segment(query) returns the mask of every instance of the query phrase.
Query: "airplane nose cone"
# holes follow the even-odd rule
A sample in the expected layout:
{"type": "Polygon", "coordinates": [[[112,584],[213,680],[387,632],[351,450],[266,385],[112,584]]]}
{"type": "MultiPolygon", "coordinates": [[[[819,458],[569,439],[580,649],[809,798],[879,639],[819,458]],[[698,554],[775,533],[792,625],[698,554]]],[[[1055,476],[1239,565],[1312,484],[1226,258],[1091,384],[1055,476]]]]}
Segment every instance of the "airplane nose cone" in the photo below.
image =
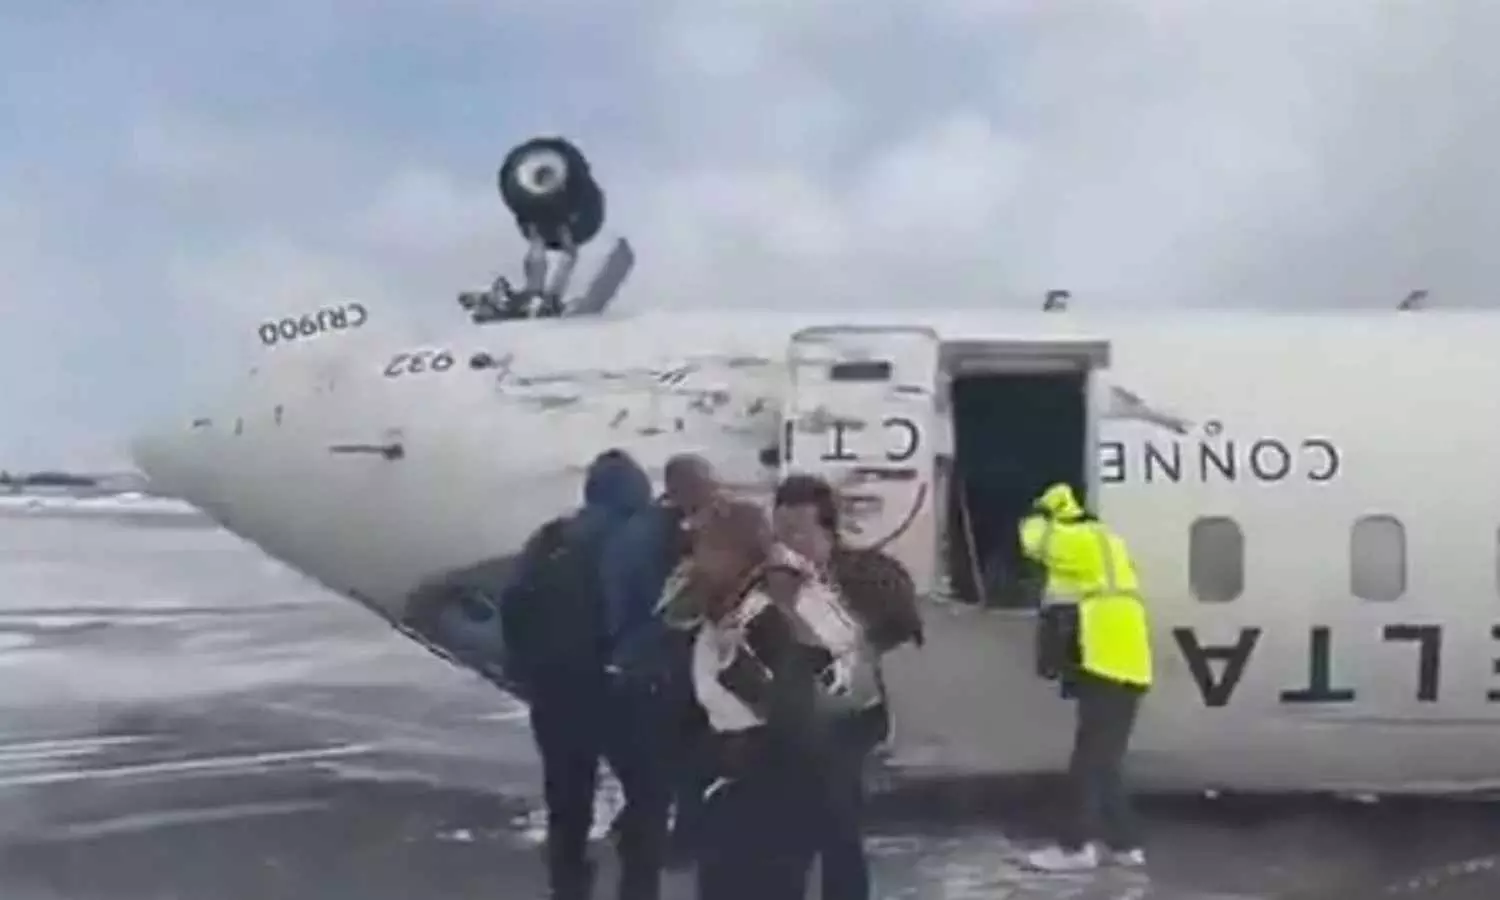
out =
{"type": "Polygon", "coordinates": [[[130,443],[130,454],[137,467],[147,477],[152,493],[192,500],[195,464],[192,449],[192,436],[187,429],[179,427],[157,429],[137,435],[130,443]]]}

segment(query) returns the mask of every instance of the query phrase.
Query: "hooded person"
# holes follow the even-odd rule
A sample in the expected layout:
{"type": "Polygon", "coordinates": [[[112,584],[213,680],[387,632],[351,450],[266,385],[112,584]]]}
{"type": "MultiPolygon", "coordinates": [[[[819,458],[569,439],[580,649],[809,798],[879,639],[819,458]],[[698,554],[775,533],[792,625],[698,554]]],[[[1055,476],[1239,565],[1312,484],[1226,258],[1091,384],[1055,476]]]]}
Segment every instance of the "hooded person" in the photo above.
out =
{"type": "MultiPolygon", "coordinates": [[[[609,672],[622,698],[652,711],[652,720],[662,723],[653,733],[659,739],[651,759],[673,788],[676,816],[668,851],[674,862],[691,861],[705,782],[694,748],[702,726],[688,686],[688,656],[692,635],[669,625],[659,609],[668,579],[684,566],[688,553],[688,520],[718,495],[718,484],[708,460],[688,452],[668,458],[663,473],[664,489],[660,497],[632,516],[603,554],[603,572],[607,638],[610,648],[609,672]]],[[[611,830],[622,838],[625,821],[621,818],[611,830]]]]}
{"type": "Polygon", "coordinates": [[[670,650],[665,647],[669,631],[658,611],[668,580],[689,555],[687,521],[717,496],[717,485],[709,462],[694,454],[678,454],[667,461],[664,471],[665,493],[654,503],[649,503],[633,514],[603,559],[606,600],[606,626],[612,651],[611,665],[626,678],[658,682],[672,677],[670,650]]]}
{"type": "Polygon", "coordinates": [[[542,761],[547,809],[547,859],[552,896],[558,900],[583,900],[591,895],[595,868],[588,855],[600,758],[606,760],[623,787],[626,803],[620,817],[620,900],[655,900],[659,895],[668,795],[656,757],[663,726],[649,697],[625,690],[610,675],[609,587],[603,561],[621,553],[630,522],[651,504],[650,480],[642,468],[625,452],[611,449],[595,458],[586,472],[583,504],[575,513],[548,522],[529,540],[501,605],[507,644],[518,663],[517,679],[527,682],[532,729],[542,761]]]}
{"type": "Polygon", "coordinates": [[[693,857],[705,778],[696,748],[704,725],[690,692],[689,661],[692,631],[670,626],[660,607],[669,579],[683,568],[690,552],[689,521],[718,497],[718,484],[711,464],[700,455],[685,453],[672,456],[664,467],[664,495],[631,518],[608,548],[603,563],[611,673],[621,692],[639,705],[654,704],[656,713],[666,723],[660,730],[659,749],[653,756],[674,788],[675,824],[669,846],[674,861],[687,862],[693,857]]]}
{"type": "Polygon", "coordinates": [[[648,508],[652,499],[651,481],[644,469],[630,456],[623,451],[615,449],[603,452],[593,460],[586,471],[583,492],[583,505],[572,520],[570,533],[577,538],[596,529],[609,530],[623,527],[635,516],[648,508]]]}
{"type": "Polygon", "coordinates": [[[1053,536],[1058,526],[1082,521],[1087,514],[1070,485],[1057,482],[1046,488],[1033,502],[1030,513],[1020,522],[1019,533],[1023,560],[1043,570],[1046,578],[1037,630],[1036,663],[1038,675],[1046,679],[1060,681],[1065,697],[1071,693],[1071,670],[1077,663],[1078,615],[1076,578],[1066,570],[1066,564],[1055,566],[1048,564],[1053,536]]]}
{"type": "Polygon", "coordinates": [[[1152,659],[1148,619],[1137,575],[1124,539],[1088,512],[1068,484],[1058,483],[1045,488],[1020,526],[1021,551],[1047,573],[1038,659],[1042,674],[1062,678],[1076,700],[1077,727],[1068,771],[1075,807],[1057,845],[1034,853],[1027,859],[1033,867],[1054,871],[1094,868],[1106,860],[1127,865],[1142,865],[1145,859],[1124,779],[1124,760],[1141,698],[1152,684],[1152,659]]]}
{"type": "Polygon", "coordinates": [[[649,477],[628,455],[616,450],[598,455],[587,468],[581,507],[544,524],[526,541],[500,597],[500,610],[505,641],[510,653],[511,677],[529,688],[573,681],[582,676],[597,677],[603,670],[607,648],[606,615],[602,563],[607,544],[619,536],[632,517],[650,503],[649,477]]]}

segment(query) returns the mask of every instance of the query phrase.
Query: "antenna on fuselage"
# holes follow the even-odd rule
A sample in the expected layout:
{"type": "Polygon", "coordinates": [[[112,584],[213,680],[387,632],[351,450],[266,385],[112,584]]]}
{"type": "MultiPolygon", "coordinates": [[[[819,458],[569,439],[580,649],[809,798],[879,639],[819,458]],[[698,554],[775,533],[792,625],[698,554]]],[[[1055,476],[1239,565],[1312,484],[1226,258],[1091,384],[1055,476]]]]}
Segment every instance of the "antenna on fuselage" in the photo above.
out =
{"type": "Polygon", "coordinates": [[[1398,304],[1397,309],[1401,311],[1413,311],[1425,308],[1429,292],[1425,289],[1414,289],[1398,304]]]}
{"type": "Polygon", "coordinates": [[[457,300],[476,324],[521,319],[599,314],[612,302],[634,266],[634,253],[626,239],[618,239],[583,293],[570,302],[566,298],[581,248],[598,236],[605,220],[605,197],[580,149],[562,137],[536,137],[517,145],[507,154],[496,175],[499,193],[527,244],[522,267],[522,284],[515,286],[503,275],[496,278],[489,290],[461,292],[457,300]]]}
{"type": "Polygon", "coordinates": [[[1066,311],[1068,302],[1071,298],[1070,291],[1063,289],[1052,289],[1046,293],[1042,309],[1047,312],[1066,311]]]}

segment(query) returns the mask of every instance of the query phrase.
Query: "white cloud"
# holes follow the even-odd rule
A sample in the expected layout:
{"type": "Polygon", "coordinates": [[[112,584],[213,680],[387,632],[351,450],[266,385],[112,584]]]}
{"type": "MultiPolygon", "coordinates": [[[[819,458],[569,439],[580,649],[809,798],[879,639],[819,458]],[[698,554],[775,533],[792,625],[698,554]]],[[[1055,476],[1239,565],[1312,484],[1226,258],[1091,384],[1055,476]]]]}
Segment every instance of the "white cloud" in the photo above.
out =
{"type": "Polygon", "coordinates": [[[1493,84],[1500,71],[1482,36],[1500,22],[1500,9],[1467,0],[1422,4],[1358,1],[1241,3],[1162,2],[928,3],[918,17],[908,5],[809,4],[786,10],[781,22],[748,4],[699,4],[663,28],[662,66],[684,90],[672,103],[691,112],[676,124],[686,172],[660,191],[637,229],[668,234],[673,270],[652,270],[652,288],[671,299],[703,297],[716,276],[743,302],[768,302],[740,272],[771,272],[777,297],[788,282],[807,277],[825,297],[932,297],[934,289],[965,305],[1021,294],[1031,303],[1047,285],[1067,284],[1089,302],[1111,305],[1358,305],[1391,303],[1416,284],[1431,286],[1440,302],[1483,304],[1497,267],[1486,238],[1500,216],[1500,189],[1485,170],[1500,138],[1493,84]],[[803,96],[828,110],[816,127],[778,127],[803,96]]]}
{"type": "MultiPolygon", "coordinates": [[[[1500,60],[1487,45],[1500,26],[1500,6],[1480,0],[1150,0],[938,0],[920,5],[890,0],[647,0],[615,7],[449,2],[418,17],[398,4],[380,4],[351,30],[316,29],[317,53],[297,51],[297,33],[280,31],[282,61],[317,60],[317,72],[214,70],[200,53],[140,98],[120,97],[119,129],[90,156],[31,157],[32,170],[90,178],[91,196],[72,196],[63,214],[33,216],[47,183],[1,201],[6,316],[63,351],[26,336],[0,336],[6,371],[35,373],[10,402],[41,416],[40,441],[91,430],[59,419],[57,397],[89,395],[97,405],[184,390],[256,316],[328,294],[374,296],[429,322],[449,315],[453,291],[486,282],[518,250],[492,189],[492,168],[508,143],[547,126],[576,136],[609,188],[612,228],[632,234],[641,260],[628,305],[912,303],[1033,303],[1048,286],[1070,286],[1081,305],[1389,305],[1415,285],[1430,287],[1438,303],[1486,304],[1500,261],[1488,244],[1499,228],[1500,60]],[[50,284],[89,298],[101,282],[145,324],[123,337],[163,359],[148,382],[95,377],[81,352],[100,338],[62,313],[50,284]],[[127,253],[101,257],[98,233],[79,226],[125,206],[141,219],[127,253]],[[241,97],[249,82],[287,85],[276,101],[241,97]]],[[[132,53],[164,66],[145,43],[132,53]]],[[[236,33],[240,50],[264,36],[236,33]]],[[[212,17],[197,16],[182,27],[207,28],[212,17]]],[[[0,434],[0,456],[20,444],[0,434]]]]}

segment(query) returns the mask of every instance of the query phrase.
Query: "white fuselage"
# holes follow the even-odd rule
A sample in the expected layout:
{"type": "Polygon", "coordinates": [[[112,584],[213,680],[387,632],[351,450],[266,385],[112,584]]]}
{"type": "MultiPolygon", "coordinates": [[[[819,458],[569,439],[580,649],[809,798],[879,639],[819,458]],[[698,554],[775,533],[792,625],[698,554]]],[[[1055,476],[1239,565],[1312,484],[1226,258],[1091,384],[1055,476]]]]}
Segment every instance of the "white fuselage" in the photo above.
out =
{"type": "MultiPolygon", "coordinates": [[[[1074,313],[646,314],[456,326],[443,343],[408,344],[395,335],[336,334],[266,348],[255,376],[219,405],[192,411],[195,425],[142,440],[136,456],[148,475],[268,552],[397,621],[414,589],[443,573],[514,552],[536,525],[578,503],[584,465],[607,446],[626,448],[655,473],[672,453],[701,451],[746,490],[768,487],[778,474],[758,454],[782,441],[781,420],[806,414],[808,383],[792,375],[793,336],[812,326],[903,326],[905,338],[930,328],[932,365],[919,346],[899,364],[931,376],[892,403],[919,420],[924,444],[912,478],[879,489],[890,516],[919,510],[892,548],[923,585],[941,578],[942,519],[916,497],[938,495],[936,461],[948,454],[947,363],[961,347],[1108,347],[1089,385],[1096,507],[1130,543],[1152,609],[1157,679],[1134,737],[1132,762],[1139,776],[1154,787],[1403,791],[1475,790],[1500,784],[1500,554],[1500,480],[1485,468],[1500,440],[1488,393],[1500,380],[1500,316],[1438,312],[1370,314],[1183,314],[1111,318],[1074,313]],[[1223,561],[1225,529],[1242,535],[1242,589],[1228,602],[1202,602],[1190,587],[1195,523],[1223,561]],[[500,364],[470,367],[481,352],[500,364]],[[1309,685],[1321,663],[1327,683],[1309,685]]],[[[920,770],[1036,771],[1062,766],[1072,734],[1072,706],[1032,673],[1033,615],[933,599],[927,607],[928,645],[894,652],[885,664],[897,722],[893,762],[920,770]]],[[[899,436],[867,428],[857,453],[878,457],[899,436]]]]}

